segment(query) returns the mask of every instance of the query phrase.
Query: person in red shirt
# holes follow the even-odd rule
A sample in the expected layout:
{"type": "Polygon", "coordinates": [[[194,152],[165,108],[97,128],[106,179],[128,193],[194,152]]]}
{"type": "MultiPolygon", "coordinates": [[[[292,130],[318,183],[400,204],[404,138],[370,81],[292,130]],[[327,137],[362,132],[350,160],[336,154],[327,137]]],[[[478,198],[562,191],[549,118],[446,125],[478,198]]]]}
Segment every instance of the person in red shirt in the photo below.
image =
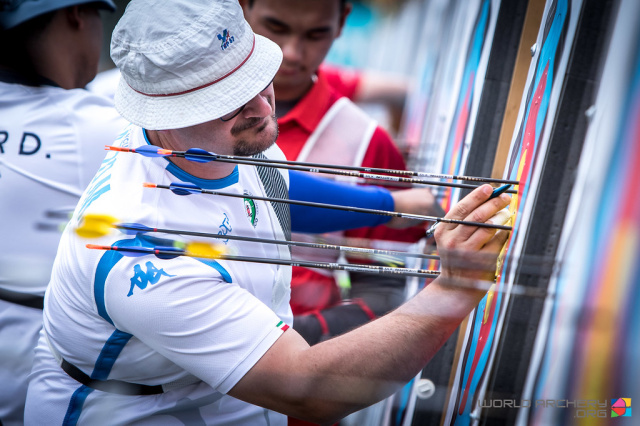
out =
{"type": "MultiPolygon", "coordinates": [[[[319,69],[332,43],[340,34],[352,5],[344,0],[241,0],[245,17],[255,32],[276,42],[283,51],[283,62],[273,81],[275,92],[279,131],[277,142],[288,160],[397,169],[406,169],[405,162],[390,136],[359,108],[340,93],[329,81],[342,81],[339,88],[355,95],[359,78],[337,78],[332,68],[325,72],[319,69]]],[[[291,302],[295,317],[294,328],[311,344],[343,332],[385,313],[402,302],[404,281],[393,277],[351,273],[351,295],[357,303],[343,301],[334,277],[312,269],[294,268],[293,274],[291,302]]],[[[408,242],[418,241],[424,234],[424,227],[395,230],[380,226],[348,231],[339,236],[408,242]]],[[[434,216],[442,213],[429,190],[425,189],[425,196],[430,197],[434,216]]],[[[294,249],[294,257],[307,258],[312,254],[294,249]]],[[[314,258],[315,260],[336,261],[335,253],[332,258],[314,258]]],[[[298,234],[295,239],[303,239],[298,234]]]]}

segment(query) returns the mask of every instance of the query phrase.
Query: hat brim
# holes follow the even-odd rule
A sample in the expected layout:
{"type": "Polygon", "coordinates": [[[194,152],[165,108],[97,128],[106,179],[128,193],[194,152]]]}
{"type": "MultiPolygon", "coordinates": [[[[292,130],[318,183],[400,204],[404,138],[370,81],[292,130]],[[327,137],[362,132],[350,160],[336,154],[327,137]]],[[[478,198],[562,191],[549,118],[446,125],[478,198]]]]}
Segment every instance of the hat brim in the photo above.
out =
{"type": "Polygon", "coordinates": [[[0,12],[0,28],[6,30],[10,29],[37,17],[45,14],[51,12],[71,6],[89,3],[94,3],[96,7],[113,12],[116,10],[116,6],[112,0],[59,0],[55,1],[28,1],[20,2],[18,7],[14,10],[0,12]]]}
{"type": "Polygon", "coordinates": [[[254,51],[243,65],[222,80],[204,88],[179,95],[161,96],[148,96],[134,91],[121,76],[115,95],[115,107],[122,116],[132,123],[149,130],[176,129],[195,125],[214,120],[246,104],[265,88],[273,80],[282,60],[282,53],[278,45],[266,38],[256,34],[254,51]]]}

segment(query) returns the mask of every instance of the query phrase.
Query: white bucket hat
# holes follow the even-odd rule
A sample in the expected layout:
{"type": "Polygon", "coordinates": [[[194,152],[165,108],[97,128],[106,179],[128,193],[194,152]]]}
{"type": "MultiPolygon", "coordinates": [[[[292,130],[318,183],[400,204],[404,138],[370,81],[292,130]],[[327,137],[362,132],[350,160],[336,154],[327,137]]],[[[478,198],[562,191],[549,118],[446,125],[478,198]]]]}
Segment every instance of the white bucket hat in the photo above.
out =
{"type": "Polygon", "coordinates": [[[235,110],[248,102],[264,89],[274,77],[282,61],[282,52],[275,43],[254,33],[244,18],[242,9],[236,0],[132,0],[114,30],[111,43],[111,57],[122,73],[115,97],[115,106],[122,116],[132,123],[150,130],[173,129],[191,126],[216,119],[235,110]]]}

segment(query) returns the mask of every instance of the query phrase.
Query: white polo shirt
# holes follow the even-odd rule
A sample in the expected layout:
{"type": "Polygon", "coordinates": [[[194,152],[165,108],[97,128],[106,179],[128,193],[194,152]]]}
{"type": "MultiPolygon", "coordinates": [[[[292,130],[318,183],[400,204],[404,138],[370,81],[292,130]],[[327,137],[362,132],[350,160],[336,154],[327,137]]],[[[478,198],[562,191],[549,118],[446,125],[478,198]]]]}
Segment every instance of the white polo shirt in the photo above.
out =
{"type": "MultiPolygon", "coordinates": [[[[225,395],[266,352],[293,320],[289,304],[291,267],[180,257],[161,259],[151,255],[136,257],[123,256],[121,252],[86,249],[85,244],[151,246],[172,244],[156,238],[189,242],[192,238],[161,234],[126,235],[116,231],[95,241],[79,238],[69,225],[63,236],[45,301],[44,332],[40,339],[28,394],[25,420],[32,424],[74,422],[86,424],[258,424],[285,425],[286,417],[225,395]],[[140,396],[123,396],[90,389],[71,378],[57,365],[46,340],[45,333],[55,352],[90,376],[101,380],[112,379],[148,385],[172,385],[170,390],[160,395],[140,396]]],[[[152,227],[280,239],[289,233],[287,219],[268,202],[256,201],[253,208],[244,199],[205,195],[178,196],[167,190],[144,188],[143,183],[169,184],[176,181],[190,182],[204,188],[236,193],[268,196],[288,189],[288,174],[278,170],[239,165],[231,175],[219,180],[205,180],[189,175],[164,158],[148,158],[135,154],[113,152],[108,155],[78,205],[70,224],[74,225],[87,213],[109,214],[124,222],[133,222],[152,227]]],[[[223,239],[230,253],[267,258],[289,258],[288,247],[223,239]]],[[[141,128],[131,125],[116,141],[116,146],[137,147],[148,143],[141,128]]],[[[275,144],[264,155],[285,159],[275,144]]]]}
{"type": "Polygon", "coordinates": [[[110,145],[127,123],[118,114],[109,100],[82,89],[67,90],[51,86],[34,87],[0,81],[0,201],[0,230],[5,246],[0,252],[0,287],[11,291],[43,295],[48,283],[60,236],[59,226],[63,226],[69,219],[63,214],[72,212],[82,193],[99,167],[105,155],[104,145],[110,145]]]}

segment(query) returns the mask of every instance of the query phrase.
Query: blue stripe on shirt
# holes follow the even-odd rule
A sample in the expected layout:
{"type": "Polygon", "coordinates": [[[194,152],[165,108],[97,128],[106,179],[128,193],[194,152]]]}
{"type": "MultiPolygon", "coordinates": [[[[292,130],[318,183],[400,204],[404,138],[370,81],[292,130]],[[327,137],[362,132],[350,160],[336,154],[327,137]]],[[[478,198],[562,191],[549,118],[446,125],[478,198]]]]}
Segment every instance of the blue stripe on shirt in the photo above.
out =
{"type": "MultiPolygon", "coordinates": [[[[106,342],[101,351],[96,362],[94,369],[90,377],[97,380],[107,380],[110,373],[119,355],[128,341],[129,341],[132,335],[116,329],[106,342]]],[[[66,426],[75,426],[77,423],[81,414],[83,406],[88,395],[95,390],[82,384],[72,395],[63,423],[66,426]]]]}

